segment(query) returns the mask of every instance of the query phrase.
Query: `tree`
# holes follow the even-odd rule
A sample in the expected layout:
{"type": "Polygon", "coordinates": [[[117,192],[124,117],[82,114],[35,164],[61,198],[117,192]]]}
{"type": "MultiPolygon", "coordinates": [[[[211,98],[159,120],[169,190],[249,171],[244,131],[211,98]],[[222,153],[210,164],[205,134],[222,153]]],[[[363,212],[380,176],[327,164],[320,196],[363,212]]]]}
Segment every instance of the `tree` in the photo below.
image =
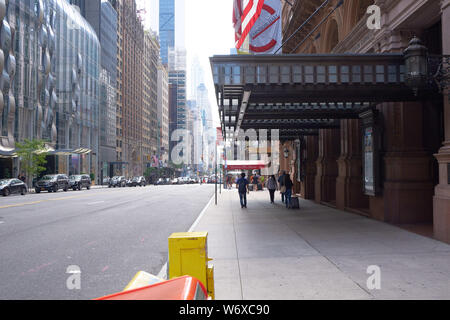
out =
{"type": "Polygon", "coordinates": [[[45,147],[45,141],[36,139],[31,140],[25,139],[23,143],[16,143],[16,152],[19,157],[21,164],[21,168],[25,173],[28,183],[30,178],[37,176],[42,172],[47,169],[43,166],[47,163],[46,159],[47,153],[45,147]]]}

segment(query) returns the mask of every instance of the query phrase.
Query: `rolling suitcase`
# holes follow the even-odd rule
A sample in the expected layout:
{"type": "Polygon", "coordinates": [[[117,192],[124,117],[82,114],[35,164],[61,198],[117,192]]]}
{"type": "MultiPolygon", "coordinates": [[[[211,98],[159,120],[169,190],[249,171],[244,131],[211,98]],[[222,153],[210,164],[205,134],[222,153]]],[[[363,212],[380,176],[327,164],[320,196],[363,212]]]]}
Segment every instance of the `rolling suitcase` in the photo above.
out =
{"type": "Polygon", "coordinates": [[[299,200],[299,198],[297,197],[292,197],[291,199],[291,203],[290,208],[293,209],[300,209],[299,200]]]}

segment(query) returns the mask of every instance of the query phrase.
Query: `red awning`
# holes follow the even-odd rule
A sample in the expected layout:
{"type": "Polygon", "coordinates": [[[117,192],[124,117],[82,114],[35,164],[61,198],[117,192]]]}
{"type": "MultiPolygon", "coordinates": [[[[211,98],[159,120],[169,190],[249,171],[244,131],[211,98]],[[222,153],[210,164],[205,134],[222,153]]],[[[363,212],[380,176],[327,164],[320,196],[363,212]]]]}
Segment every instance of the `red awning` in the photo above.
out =
{"type": "Polygon", "coordinates": [[[267,163],[265,161],[255,160],[242,161],[240,160],[234,160],[232,161],[228,161],[226,162],[226,166],[224,166],[225,170],[255,170],[262,169],[266,167],[267,167],[267,163]]]}

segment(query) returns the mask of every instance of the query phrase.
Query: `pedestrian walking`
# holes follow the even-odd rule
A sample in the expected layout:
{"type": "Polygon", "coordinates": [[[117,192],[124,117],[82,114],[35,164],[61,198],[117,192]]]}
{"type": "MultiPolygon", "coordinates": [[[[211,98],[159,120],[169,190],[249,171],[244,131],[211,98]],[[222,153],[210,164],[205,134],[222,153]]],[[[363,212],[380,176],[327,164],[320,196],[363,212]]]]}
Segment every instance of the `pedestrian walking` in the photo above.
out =
{"type": "Polygon", "coordinates": [[[26,178],[24,174],[22,172],[20,175],[19,173],[18,179],[25,183],[26,182],[26,178]]]}
{"type": "Polygon", "coordinates": [[[267,182],[267,187],[269,191],[270,196],[271,204],[274,204],[275,198],[275,193],[277,189],[277,183],[276,179],[274,175],[271,175],[267,182]]]}
{"type": "Polygon", "coordinates": [[[291,207],[291,203],[292,193],[293,183],[291,179],[289,174],[285,174],[285,177],[284,182],[286,190],[285,193],[286,208],[290,208],[291,207]]]}
{"type": "Polygon", "coordinates": [[[284,183],[285,175],[286,175],[285,171],[282,171],[281,174],[278,179],[279,187],[281,195],[282,201],[284,204],[285,202],[285,193],[286,189],[284,183]]]}
{"type": "Polygon", "coordinates": [[[237,182],[237,183],[240,200],[241,208],[247,208],[247,195],[249,192],[249,187],[248,189],[249,181],[245,178],[247,174],[243,173],[242,172],[240,180],[239,178],[237,182]]]}

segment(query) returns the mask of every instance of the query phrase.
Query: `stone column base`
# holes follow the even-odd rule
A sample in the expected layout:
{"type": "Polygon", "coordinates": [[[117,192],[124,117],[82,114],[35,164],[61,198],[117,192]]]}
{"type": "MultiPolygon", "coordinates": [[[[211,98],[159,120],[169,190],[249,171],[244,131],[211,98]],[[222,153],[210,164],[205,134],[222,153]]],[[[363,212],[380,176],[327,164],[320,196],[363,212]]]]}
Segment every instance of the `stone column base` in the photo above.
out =
{"type": "Polygon", "coordinates": [[[359,209],[369,209],[369,198],[363,194],[362,177],[343,177],[339,176],[336,180],[336,205],[338,209],[345,210],[348,208],[359,209]]]}
{"type": "Polygon", "coordinates": [[[302,197],[307,200],[314,200],[315,196],[315,175],[306,175],[304,182],[302,182],[302,197]]]}
{"type": "Polygon", "coordinates": [[[438,186],[436,189],[436,194],[433,200],[433,221],[434,237],[438,240],[448,243],[450,243],[450,186],[438,186]]]}
{"type": "Polygon", "coordinates": [[[323,176],[316,176],[315,183],[315,201],[319,203],[324,202],[335,202],[336,198],[336,176],[325,175],[323,176]]]}
{"type": "Polygon", "coordinates": [[[450,141],[446,141],[442,149],[435,156],[439,163],[439,168],[440,184],[435,189],[435,195],[433,199],[433,215],[434,237],[439,240],[450,244],[450,185],[448,179],[450,172],[448,172],[448,165],[450,162],[450,141]]]}
{"type": "Polygon", "coordinates": [[[414,182],[384,182],[385,222],[397,224],[431,223],[433,218],[432,211],[433,186],[432,183],[414,182]]]}

